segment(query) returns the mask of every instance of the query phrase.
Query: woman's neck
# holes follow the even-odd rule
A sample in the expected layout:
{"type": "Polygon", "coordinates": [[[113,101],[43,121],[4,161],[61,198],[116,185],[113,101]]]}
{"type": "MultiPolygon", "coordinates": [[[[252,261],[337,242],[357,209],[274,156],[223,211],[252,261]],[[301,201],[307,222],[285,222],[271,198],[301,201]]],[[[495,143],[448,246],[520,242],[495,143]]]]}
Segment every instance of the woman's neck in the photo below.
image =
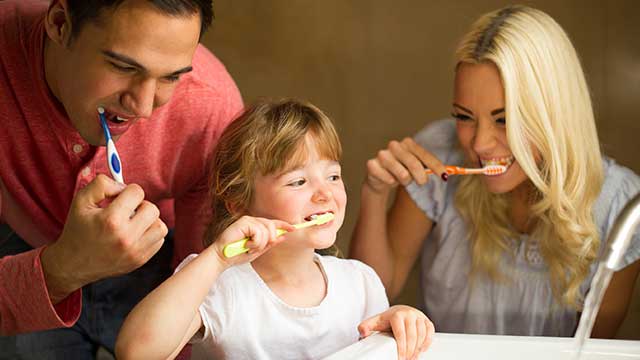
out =
{"type": "Polygon", "coordinates": [[[535,221],[531,216],[531,205],[532,207],[535,191],[535,187],[531,181],[526,181],[511,191],[510,195],[511,222],[513,227],[520,233],[530,234],[533,230],[535,225],[535,221]]]}

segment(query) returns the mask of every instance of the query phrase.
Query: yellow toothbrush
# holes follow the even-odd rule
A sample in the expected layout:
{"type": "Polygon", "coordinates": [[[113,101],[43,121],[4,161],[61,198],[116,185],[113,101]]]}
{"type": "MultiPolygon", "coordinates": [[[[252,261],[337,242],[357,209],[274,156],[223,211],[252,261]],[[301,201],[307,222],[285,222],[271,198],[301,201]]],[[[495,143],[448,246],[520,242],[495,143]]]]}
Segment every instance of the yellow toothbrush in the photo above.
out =
{"type": "MultiPolygon", "coordinates": [[[[226,245],[223,249],[224,256],[228,258],[236,256],[249,251],[249,249],[245,247],[246,242],[251,239],[247,237],[242,239],[226,245]]],[[[312,215],[312,220],[301,223],[296,224],[292,225],[297,229],[301,229],[317,225],[321,225],[331,221],[334,217],[333,213],[328,212],[318,215],[312,215]]],[[[289,231],[282,229],[277,229],[277,237],[289,231]]]]}

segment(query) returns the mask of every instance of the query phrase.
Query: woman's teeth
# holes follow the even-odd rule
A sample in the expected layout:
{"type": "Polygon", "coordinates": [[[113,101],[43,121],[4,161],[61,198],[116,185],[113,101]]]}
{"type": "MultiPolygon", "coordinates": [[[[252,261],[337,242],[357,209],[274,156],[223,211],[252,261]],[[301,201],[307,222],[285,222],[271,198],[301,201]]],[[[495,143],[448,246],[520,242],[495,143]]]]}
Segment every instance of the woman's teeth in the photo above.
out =
{"type": "Polygon", "coordinates": [[[485,167],[493,165],[500,165],[504,166],[508,168],[514,161],[516,159],[512,156],[507,157],[496,158],[485,160],[480,160],[482,167],[485,167]]]}

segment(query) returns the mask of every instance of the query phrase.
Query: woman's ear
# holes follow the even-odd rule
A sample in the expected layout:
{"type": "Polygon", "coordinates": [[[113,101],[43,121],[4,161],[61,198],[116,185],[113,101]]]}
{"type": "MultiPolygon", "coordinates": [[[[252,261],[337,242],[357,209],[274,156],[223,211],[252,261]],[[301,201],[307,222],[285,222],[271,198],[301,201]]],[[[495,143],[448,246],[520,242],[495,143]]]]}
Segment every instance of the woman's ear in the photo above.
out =
{"type": "Polygon", "coordinates": [[[65,48],[69,44],[71,37],[71,21],[67,8],[67,0],[54,0],[49,6],[45,17],[44,24],[45,30],[51,41],[65,48]]]}

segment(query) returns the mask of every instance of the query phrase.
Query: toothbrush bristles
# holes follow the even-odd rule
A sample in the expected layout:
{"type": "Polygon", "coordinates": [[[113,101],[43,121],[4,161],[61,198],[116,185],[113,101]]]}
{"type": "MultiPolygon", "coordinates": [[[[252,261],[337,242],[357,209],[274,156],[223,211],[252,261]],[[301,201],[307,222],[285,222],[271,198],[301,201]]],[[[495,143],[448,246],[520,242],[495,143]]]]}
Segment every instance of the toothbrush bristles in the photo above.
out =
{"type": "Polygon", "coordinates": [[[98,106],[98,111],[101,115],[102,114],[105,112],[104,108],[100,106],[99,108],[98,106]]]}

